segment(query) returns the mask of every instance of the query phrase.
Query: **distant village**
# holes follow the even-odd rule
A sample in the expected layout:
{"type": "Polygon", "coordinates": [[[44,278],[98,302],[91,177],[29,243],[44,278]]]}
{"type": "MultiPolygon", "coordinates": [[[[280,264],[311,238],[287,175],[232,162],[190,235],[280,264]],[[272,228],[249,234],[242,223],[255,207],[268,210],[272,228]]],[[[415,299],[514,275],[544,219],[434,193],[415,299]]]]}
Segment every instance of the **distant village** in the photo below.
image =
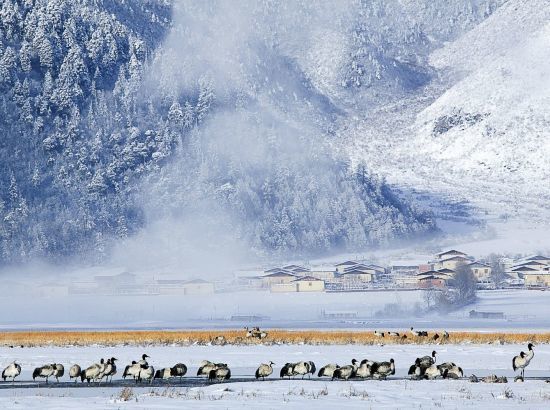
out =
{"type": "Polygon", "coordinates": [[[462,266],[470,269],[477,283],[478,289],[513,288],[550,288],[550,257],[537,255],[517,260],[503,258],[498,261],[501,270],[497,284],[494,269],[486,260],[477,260],[463,252],[453,249],[436,254],[432,260],[423,264],[382,266],[361,261],[344,261],[335,265],[330,269],[318,269],[295,265],[276,267],[266,270],[259,276],[245,279],[250,288],[268,289],[272,292],[326,292],[364,291],[380,289],[441,289],[452,287],[456,271],[462,266]]]}
{"type": "MultiPolygon", "coordinates": [[[[222,292],[243,291],[266,291],[274,293],[313,292],[351,292],[393,290],[425,290],[430,289],[441,290],[453,288],[455,275],[458,269],[468,268],[477,282],[477,288],[489,290],[498,288],[517,289],[543,289],[550,288],[550,257],[536,255],[519,259],[501,258],[497,261],[499,272],[495,272],[495,261],[477,260],[462,251],[452,249],[435,254],[431,260],[421,264],[398,264],[383,266],[362,260],[347,260],[333,265],[311,266],[302,266],[294,264],[277,267],[267,267],[262,270],[246,270],[235,272],[234,277],[214,281],[200,277],[190,278],[185,274],[164,274],[146,275],[123,271],[105,272],[67,281],[67,283],[51,282],[38,284],[31,291],[34,296],[41,297],[94,294],[119,295],[205,295],[222,292]]],[[[14,294],[28,294],[29,288],[17,283],[6,283],[14,294]]]]}

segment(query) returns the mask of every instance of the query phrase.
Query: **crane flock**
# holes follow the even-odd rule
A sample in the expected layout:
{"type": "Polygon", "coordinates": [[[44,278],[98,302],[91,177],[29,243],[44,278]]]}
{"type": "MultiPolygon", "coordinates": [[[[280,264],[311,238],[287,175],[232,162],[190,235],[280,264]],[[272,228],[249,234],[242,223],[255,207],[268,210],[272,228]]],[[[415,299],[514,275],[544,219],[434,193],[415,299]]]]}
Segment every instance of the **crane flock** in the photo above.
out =
{"type": "MultiPolygon", "coordinates": [[[[360,360],[352,359],[350,363],[341,365],[334,363],[327,364],[320,368],[317,374],[318,378],[328,377],[332,380],[366,379],[383,380],[395,374],[395,362],[393,357],[386,361],[377,361],[364,358],[360,360]]],[[[463,369],[454,362],[437,363],[437,351],[432,351],[431,354],[417,357],[409,368],[408,373],[411,380],[459,379],[465,378],[463,369]]],[[[155,379],[166,380],[177,378],[181,381],[187,373],[188,369],[185,364],[180,363],[157,370],[148,363],[149,355],[143,354],[139,360],[135,360],[126,366],[122,373],[122,379],[131,378],[137,383],[153,383],[155,379]]],[[[75,363],[69,369],[70,380],[92,383],[111,383],[117,372],[117,358],[113,357],[106,359],[101,359],[85,368],[75,363]]],[[[232,375],[228,364],[204,360],[200,364],[196,373],[197,377],[205,376],[210,381],[222,382],[230,379],[232,375]]],[[[295,363],[287,362],[281,368],[279,373],[280,379],[302,378],[314,376],[317,370],[314,361],[300,361],[295,363]]],[[[47,384],[50,378],[54,378],[58,381],[64,376],[65,368],[61,363],[49,363],[33,369],[32,380],[45,379],[47,384]]],[[[525,370],[533,359],[534,353],[533,344],[529,342],[526,353],[522,351],[512,359],[512,369],[520,372],[515,381],[524,381],[525,370]]],[[[21,373],[21,365],[13,361],[2,372],[2,381],[14,381],[21,373]]],[[[270,361],[259,365],[255,373],[255,378],[264,380],[273,374],[275,362],[270,361]]],[[[506,379],[492,375],[481,379],[481,381],[499,383],[506,379]]],[[[479,381],[478,377],[471,375],[470,381],[479,381]]]]}

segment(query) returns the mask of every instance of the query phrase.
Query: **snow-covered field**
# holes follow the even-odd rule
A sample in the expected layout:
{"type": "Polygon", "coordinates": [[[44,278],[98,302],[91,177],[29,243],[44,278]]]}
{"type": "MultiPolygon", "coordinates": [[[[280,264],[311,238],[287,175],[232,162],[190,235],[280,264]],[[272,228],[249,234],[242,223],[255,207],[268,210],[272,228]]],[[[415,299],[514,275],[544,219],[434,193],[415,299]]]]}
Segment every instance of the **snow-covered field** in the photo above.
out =
{"type": "Polygon", "coordinates": [[[272,328],[359,329],[402,329],[410,326],[433,329],[443,328],[448,330],[461,329],[493,330],[501,328],[508,330],[539,331],[550,328],[550,318],[547,313],[550,303],[550,293],[541,291],[520,290],[479,291],[477,302],[449,315],[414,316],[415,307],[424,305],[423,291],[387,291],[380,292],[332,293],[289,293],[247,292],[222,293],[213,295],[159,296],[109,296],[103,295],[74,296],[59,298],[0,298],[2,304],[12,308],[0,311],[0,329],[28,329],[53,328],[57,329],[184,328],[237,328],[251,324],[250,319],[230,320],[235,315],[260,315],[265,319],[252,320],[253,325],[272,328]],[[468,314],[471,309],[486,311],[502,311],[506,318],[497,320],[469,319],[468,314]],[[343,311],[358,314],[356,319],[326,319],[321,315],[325,312],[343,311]],[[393,312],[391,319],[376,317],[376,312],[384,310],[385,306],[391,304],[400,308],[403,312],[393,312]],[[81,306],[95,306],[88,309],[81,306]]]}
{"type": "MultiPolygon", "coordinates": [[[[250,380],[229,383],[184,387],[159,386],[132,388],[133,397],[127,402],[120,400],[122,387],[103,386],[91,388],[51,387],[21,386],[14,388],[4,383],[0,384],[0,408],[81,408],[85,405],[97,408],[233,408],[238,407],[274,409],[279,408],[328,407],[349,408],[363,407],[372,408],[536,408],[546,408],[550,403],[550,385],[543,380],[528,380],[524,383],[514,383],[510,359],[526,347],[518,345],[461,345],[417,346],[409,345],[387,346],[335,346],[282,345],[278,346],[226,346],[222,347],[206,346],[179,347],[173,346],[152,346],[104,348],[99,346],[85,347],[50,347],[23,349],[0,348],[0,363],[3,367],[16,358],[23,368],[21,380],[29,380],[33,367],[47,363],[60,362],[67,367],[73,363],[88,365],[103,357],[117,356],[120,360],[119,368],[145,352],[151,356],[149,363],[156,367],[170,366],[180,361],[189,365],[188,380],[197,380],[194,376],[199,362],[204,359],[227,362],[232,371],[233,378],[250,380]],[[397,368],[394,380],[380,381],[280,380],[274,375],[264,382],[253,381],[252,376],[258,364],[271,360],[276,363],[274,374],[278,373],[281,365],[288,361],[313,360],[318,367],[330,362],[347,364],[352,358],[382,360],[395,359],[397,368]],[[438,353],[438,361],[454,361],[462,367],[466,376],[495,374],[508,376],[509,384],[470,383],[466,380],[411,381],[403,379],[409,366],[417,356],[429,354],[434,348],[438,353]]],[[[535,346],[535,356],[526,373],[527,377],[550,378],[550,345],[535,346]]]]}
{"type": "Polygon", "coordinates": [[[529,331],[549,329],[550,319],[547,313],[550,303],[550,293],[541,291],[518,290],[480,291],[476,303],[449,315],[414,316],[415,307],[424,305],[423,291],[387,291],[380,292],[332,293],[295,293],[245,292],[221,293],[212,295],[160,296],[125,296],[87,295],[56,298],[0,298],[0,303],[11,308],[0,311],[0,329],[54,329],[187,328],[237,328],[251,324],[263,327],[279,328],[320,329],[336,328],[345,329],[403,329],[411,326],[429,328],[493,330],[498,329],[529,331]],[[468,314],[471,309],[486,311],[502,311],[507,318],[498,320],[469,319],[468,314]],[[325,312],[343,311],[358,314],[356,319],[326,319],[321,315],[325,312]],[[391,319],[377,317],[376,312],[384,310],[386,305],[396,305],[403,311],[392,313],[391,319]],[[247,319],[231,320],[234,315],[259,315],[265,318],[256,320],[247,319]],[[89,309],[82,306],[94,306],[89,309]]]}

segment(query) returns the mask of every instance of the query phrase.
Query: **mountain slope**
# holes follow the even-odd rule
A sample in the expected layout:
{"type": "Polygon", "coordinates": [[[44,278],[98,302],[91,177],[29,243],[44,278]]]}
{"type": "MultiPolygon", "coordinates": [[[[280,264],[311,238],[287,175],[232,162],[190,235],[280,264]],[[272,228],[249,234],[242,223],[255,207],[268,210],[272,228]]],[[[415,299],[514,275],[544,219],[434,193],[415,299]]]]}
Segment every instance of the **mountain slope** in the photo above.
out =
{"type": "MultiPolygon", "coordinates": [[[[71,257],[105,259],[114,243],[140,233],[161,220],[191,220],[205,229],[210,226],[249,246],[253,254],[308,254],[346,249],[350,251],[432,231],[434,225],[429,216],[395,196],[381,178],[372,177],[367,163],[355,168],[332,145],[337,119],[347,116],[336,94],[310,73],[315,61],[304,62],[299,59],[307,40],[292,49],[292,41],[310,38],[318,23],[331,20],[334,10],[321,2],[299,2],[290,6],[283,2],[180,2],[144,1],[41,0],[33,3],[11,0],[3,2],[0,9],[0,180],[0,262],[15,263],[37,257],[58,260],[71,257]]],[[[350,7],[359,7],[372,17],[378,6],[343,1],[334,28],[349,42],[357,24],[348,20],[350,7]]],[[[375,66],[393,67],[393,60],[380,50],[360,55],[373,64],[356,72],[375,79],[375,66]]],[[[359,67],[345,51],[343,65],[325,67],[334,80],[349,77],[345,67],[359,67]]],[[[393,83],[394,72],[379,84],[393,83]]],[[[354,92],[345,81],[341,89],[354,92]]],[[[360,80],[357,86],[372,84],[360,80]]]]}
{"type": "MultiPolygon", "coordinates": [[[[421,91],[393,103],[382,105],[366,120],[359,119],[345,131],[345,138],[352,143],[352,158],[369,160],[373,168],[410,200],[416,199],[433,211],[443,227],[448,226],[450,243],[455,246],[459,242],[501,237],[495,250],[500,251],[517,237],[544,237],[550,218],[549,202],[550,192],[543,182],[549,178],[550,170],[547,159],[549,154],[548,133],[550,103],[547,91],[550,68],[546,57],[549,51],[549,9],[545,1],[531,0],[525,2],[509,1],[497,8],[490,16],[459,35],[431,50],[428,57],[429,65],[437,74],[421,91]]],[[[544,241],[536,240],[529,246],[540,246],[544,241]]]]}

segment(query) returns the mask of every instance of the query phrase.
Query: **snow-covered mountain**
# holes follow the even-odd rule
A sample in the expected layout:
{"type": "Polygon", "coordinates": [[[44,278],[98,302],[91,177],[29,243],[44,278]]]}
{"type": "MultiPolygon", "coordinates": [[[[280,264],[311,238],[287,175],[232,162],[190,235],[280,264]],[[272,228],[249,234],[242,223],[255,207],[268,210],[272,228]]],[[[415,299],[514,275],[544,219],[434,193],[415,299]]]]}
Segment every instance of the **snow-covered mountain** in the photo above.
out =
{"type": "MultiPolygon", "coordinates": [[[[354,158],[369,158],[373,167],[386,176],[389,182],[399,187],[406,196],[411,194],[432,208],[440,218],[471,221],[472,217],[485,226],[483,235],[474,227],[477,237],[501,234],[510,239],[520,236],[528,240],[545,230],[550,218],[549,205],[550,191],[546,183],[550,174],[550,166],[547,159],[550,153],[549,131],[550,111],[550,65],[548,58],[550,47],[550,7],[547,1],[531,0],[527,1],[509,1],[501,5],[487,18],[455,38],[430,51],[428,58],[429,65],[437,74],[430,83],[419,92],[394,104],[385,105],[376,112],[376,120],[357,121],[345,134],[354,144],[354,158]]],[[[539,239],[530,246],[544,248],[544,242],[539,239]]]]}
{"type": "Polygon", "coordinates": [[[547,178],[548,70],[548,8],[543,0],[367,1],[180,1],[42,0],[34,2],[7,0],[0,5],[0,262],[16,262],[36,257],[55,259],[88,253],[103,259],[114,244],[125,244],[150,258],[162,253],[187,254],[215,243],[244,245],[245,253],[260,255],[311,255],[325,252],[354,251],[434,232],[434,214],[442,227],[448,219],[474,220],[486,211],[495,218],[539,218],[549,193],[541,183],[534,192],[527,184],[547,178]],[[137,244],[166,244],[145,252],[137,244]],[[490,206],[497,199],[503,206],[490,206]]]}

